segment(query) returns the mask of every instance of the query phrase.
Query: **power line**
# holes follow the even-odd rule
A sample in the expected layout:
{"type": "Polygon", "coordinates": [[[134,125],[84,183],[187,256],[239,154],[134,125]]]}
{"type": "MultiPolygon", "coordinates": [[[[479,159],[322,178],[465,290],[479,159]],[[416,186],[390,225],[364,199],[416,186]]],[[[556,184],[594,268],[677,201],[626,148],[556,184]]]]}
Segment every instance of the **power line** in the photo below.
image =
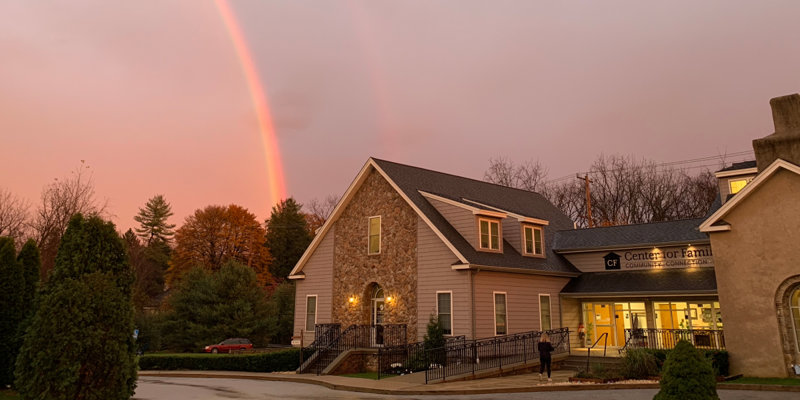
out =
{"type": "MultiPolygon", "coordinates": [[[[665,167],[692,164],[705,161],[716,160],[722,161],[726,158],[734,158],[752,154],[754,150],[745,150],[736,152],[690,159],[660,163],[653,165],[656,167],[665,167]]],[[[545,181],[545,183],[557,183],[572,178],[576,174],[571,174],[545,181]]],[[[684,168],[682,169],[693,169],[703,167],[708,167],[718,165],[718,163],[714,163],[712,164],[706,164],[699,166],[695,166],[684,168]]],[[[586,175],[600,172],[598,171],[586,171],[582,172],[578,172],[577,175],[586,175]]],[[[603,172],[616,172],[624,170],[629,168],[619,168],[615,169],[606,170],[603,172]]]]}

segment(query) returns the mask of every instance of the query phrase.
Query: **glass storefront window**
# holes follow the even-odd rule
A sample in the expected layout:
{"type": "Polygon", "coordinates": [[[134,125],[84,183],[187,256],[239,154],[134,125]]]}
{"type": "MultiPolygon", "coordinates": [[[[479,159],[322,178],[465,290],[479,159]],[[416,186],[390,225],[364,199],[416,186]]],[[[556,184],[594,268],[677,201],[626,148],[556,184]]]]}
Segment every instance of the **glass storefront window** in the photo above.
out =
{"type": "Polygon", "coordinates": [[[698,330],[705,329],[714,330],[722,328],[722,319],[718,302],[710,302],[696,301],[694,302],[654,302],[653,305],[656,327],[660,329],[691,329],[698,330]]]}

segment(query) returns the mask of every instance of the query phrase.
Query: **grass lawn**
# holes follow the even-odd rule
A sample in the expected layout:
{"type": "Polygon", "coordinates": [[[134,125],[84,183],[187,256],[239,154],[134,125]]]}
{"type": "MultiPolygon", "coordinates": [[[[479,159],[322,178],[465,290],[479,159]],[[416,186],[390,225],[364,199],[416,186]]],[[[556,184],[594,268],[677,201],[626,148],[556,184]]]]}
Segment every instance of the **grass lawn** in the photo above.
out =
{"type": "Polygon", "coordinates": [[[378,375],[377,372],[363,372],[365,373],[346,374],[341,376],[359,378],[369,379],[376,380],[378,379],[378,375]]]}
{"type": "Polygon", "coordinates": [[[0,390],[0,400],[19,400],[19,396],[16,392],[9,390],[0,390]]]}
{"type": "Polygon", "coordinates": [[[752,384],[773,385],[796,386],[800,386],[800,378],[767,378],[747,377],[743,377],[738,379],[726,382],[724,384],[752,384]]]}

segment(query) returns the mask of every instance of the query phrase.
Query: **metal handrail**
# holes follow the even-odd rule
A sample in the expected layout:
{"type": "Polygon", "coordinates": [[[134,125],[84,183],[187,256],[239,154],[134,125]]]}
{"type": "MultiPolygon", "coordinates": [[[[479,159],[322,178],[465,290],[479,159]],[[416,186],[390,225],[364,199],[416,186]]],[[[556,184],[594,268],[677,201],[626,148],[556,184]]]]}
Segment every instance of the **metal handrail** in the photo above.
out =
{"type": "Polygon", "coordinates": [[[588,373],[590,368],[590,364],[591,350],[592,349],[598,344],[601,339],[604,339],[604,350],[603,357],[606,357],[607,344],[608,332],[604,332],[595,342],[593,345],[588,348],[587,349],[587,363],[586,372],[588,373]]]}

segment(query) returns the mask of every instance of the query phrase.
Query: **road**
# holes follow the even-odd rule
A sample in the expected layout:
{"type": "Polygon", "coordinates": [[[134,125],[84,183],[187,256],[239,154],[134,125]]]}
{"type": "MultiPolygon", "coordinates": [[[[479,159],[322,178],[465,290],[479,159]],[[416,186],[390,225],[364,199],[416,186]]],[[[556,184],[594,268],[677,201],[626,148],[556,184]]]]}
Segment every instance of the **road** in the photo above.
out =
{"type": "MultiPolygon", "coordinates": [[[[628,400],[651,399],[658,390],[628,390],[549,392],[488,394],[451,396],[447,395],[409,396],[381,395],[331,390],[322,386],[299,383],[228,379],[175,378],[163,377],[140,377],[134,400],[228,400],[232,399],[261,400],[275,399],[286,400],[300,399],[307,400],[323,399],[344,400],[366,399],[371,400],[396,399],[409,400],[499,399],[508,400],[574,400],[578,399],[609,400],[628,400]]],[[[750,399],[781,400],[798,399],[798,393],[774,392],[760,392],[733,390],[719,390],[721,400],[741,400],[750,399]]]]}

